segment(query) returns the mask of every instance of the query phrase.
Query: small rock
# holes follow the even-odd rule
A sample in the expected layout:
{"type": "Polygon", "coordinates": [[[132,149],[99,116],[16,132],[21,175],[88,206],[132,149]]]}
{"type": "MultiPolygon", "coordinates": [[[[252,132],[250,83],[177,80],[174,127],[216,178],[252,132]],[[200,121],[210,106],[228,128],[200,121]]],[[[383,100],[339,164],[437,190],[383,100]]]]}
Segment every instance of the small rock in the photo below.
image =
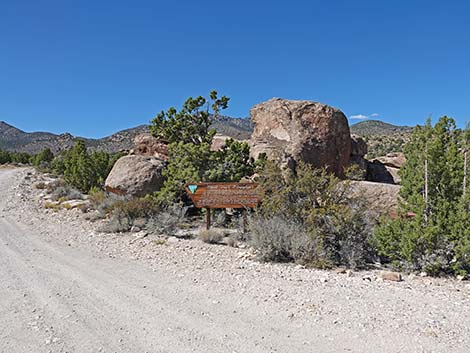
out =
{"type": "Polygon", "coordinates": [[[459,275],[456,277],[458,281],[462,281],[466,279],[466,276],[462,275],[459,275]]]}
{"type": "Polygon", "coordinates": [[[427,277],[428,276],[427,272],[422,272],[418,275],[421,277],[427,277]]]}
{"type": "Polygon", "coordinates": [[[402,277],[400,273],[396,272],[388,271],[382,271],[379,276],[384,280],[391,281],[399,282],[402,281],[402,277]]]}
{"type": "Polygon", "coordinates": [[[133,225],[131,228],[131,232],[136,233],[141,231],[141,229],[137,226],[133,225]]]}

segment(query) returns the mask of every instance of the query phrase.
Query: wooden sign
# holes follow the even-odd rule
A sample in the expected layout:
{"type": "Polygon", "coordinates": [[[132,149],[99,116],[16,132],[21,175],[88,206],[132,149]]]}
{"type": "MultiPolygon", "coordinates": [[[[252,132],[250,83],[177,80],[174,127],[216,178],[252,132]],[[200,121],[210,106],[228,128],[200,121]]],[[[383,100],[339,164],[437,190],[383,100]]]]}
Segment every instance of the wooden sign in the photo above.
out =
{"type": "Polygon", "coordinates": [[[204,183],[189,183],[185,185],[186,191],[194,203],[196,207],[201,208],[253,208],[257,206],[259,202],[259,197],[257,191],[257,183],[218,182],[206,182],[204,183]]]}

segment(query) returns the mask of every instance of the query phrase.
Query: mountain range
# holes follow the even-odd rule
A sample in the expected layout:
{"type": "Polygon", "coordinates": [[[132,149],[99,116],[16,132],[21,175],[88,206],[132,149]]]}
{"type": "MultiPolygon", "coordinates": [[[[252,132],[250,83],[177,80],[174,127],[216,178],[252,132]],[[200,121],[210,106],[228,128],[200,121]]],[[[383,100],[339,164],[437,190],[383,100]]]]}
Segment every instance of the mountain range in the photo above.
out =
{"type": "MultiPolygon", "coordinates": [[[[0,149],[10,151],[26,152],[32,154],[38,153],[45,148],[49,148],[55,153],[71,148],[77,138],[69,133],[57,134],[46,132],[25,132],[3,121],[0,121],[0,149]]],[[[136,127],[120,131],[104,138],[96,139],[78,137],[83,140],[88,148],[104,151],[111,153],[132,149],[134,146],[134,140],[135,136],[142,133],[149,132],[149,125],[141,125],[136,127]]],[[[214,119],[212,127],[220,134],[232,137],[240,140],[249,139],[253,128],[250,120],[242,118],[233,118],[225,116],[219,116],[214,119]]]]}
{"type": "MultiPolygon", "coordinates": [[[[47,147],[51,149],[54,153],[68,149],[73,146],[76,137],[68,133],[59,134],[55,134],[47,132],[25,132],[3,121],[0,121],[0,149],[11,151],[18,151],[33,154],[37,153],[47,147]]],[[[106,137],[98,139],[85,138],[81,138],[89,148],[108,152],[112,153],[124,150],[131,150],[134,146],[134,140],[135,136],[142,133],[149,132],[148,125],[141,125],[136,127],[120,131],[106,137]]],[[[241,140],[245,140],[250,138],[253,128],[253,124],[249,118],[234,118],[226,116],[220,116],[215,118],[212,126],[220,134],[241,140]]],[[[413,128],[405,126],[398,126],[375,120],[369,120],[350,125],[351,133],[366,137],[375,136],[384,136],[409,134],[413,128]]]]}

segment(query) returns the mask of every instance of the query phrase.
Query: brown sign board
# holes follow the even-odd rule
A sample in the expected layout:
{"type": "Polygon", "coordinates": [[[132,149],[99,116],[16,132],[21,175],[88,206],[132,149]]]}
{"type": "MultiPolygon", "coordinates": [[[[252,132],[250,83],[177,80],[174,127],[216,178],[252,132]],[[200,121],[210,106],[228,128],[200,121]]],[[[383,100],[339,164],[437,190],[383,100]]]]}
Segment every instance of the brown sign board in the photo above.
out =
{"type": "Polygon", "coordinates": [[[257,183],[222,182],[204,182],[200,183],[188,183],[185,185],[185,189],[197,208],[255,208],[259,202],[259,198],[257,190],[257,183]]]}

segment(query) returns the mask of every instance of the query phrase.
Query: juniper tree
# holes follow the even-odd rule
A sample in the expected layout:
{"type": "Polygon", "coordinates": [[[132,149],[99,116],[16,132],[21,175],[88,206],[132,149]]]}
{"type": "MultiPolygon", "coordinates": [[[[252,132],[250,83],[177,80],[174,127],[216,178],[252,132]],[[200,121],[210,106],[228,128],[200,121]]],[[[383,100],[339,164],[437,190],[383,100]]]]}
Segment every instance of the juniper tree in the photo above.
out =
{"type": "Polygon", "coordinates": [[[455,224],[465,224],[466,217],[462,209],[463,196],[464,157],[460,149],[462,142],[462,135],[456,128],[455,121],[451,118],[444,116],[433,127],[429,118],[425,126],[416,128],[413,133],[411,139],[405,148],[406,162],[400,173],[402,180],[400,212],[400,219],[386,221],[376,229],[377,246],[381,255],[392,261],[398,266],[405,267],[416,270],[425,270],[435,273],[453,271],[455,267],[457,247],[464,231],[455,224]],[[403,216],[411,211],[417,216],[411,219],[407,219],[403,216]]]}

